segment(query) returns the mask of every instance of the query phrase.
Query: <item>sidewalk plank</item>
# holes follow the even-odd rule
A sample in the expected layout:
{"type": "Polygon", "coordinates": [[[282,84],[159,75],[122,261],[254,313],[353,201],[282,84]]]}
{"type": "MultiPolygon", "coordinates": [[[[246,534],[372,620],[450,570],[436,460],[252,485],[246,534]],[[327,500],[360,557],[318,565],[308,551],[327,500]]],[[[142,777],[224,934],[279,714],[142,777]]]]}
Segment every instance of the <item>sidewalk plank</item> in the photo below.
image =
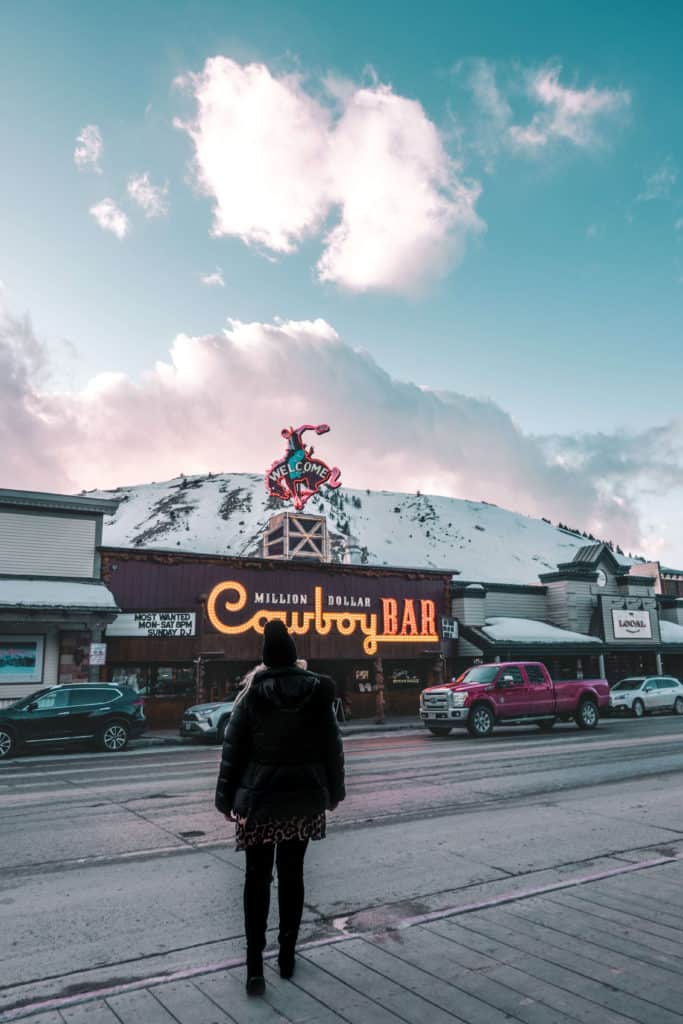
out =
{"type": "Polygon", "coordinates": [[[518,920],[540,924],[559,931],[581,946],[585,943],[586,934],[590,934],[590,941],[605,953],[620,955],[635,959],[642,963],[663,967],[674,973],[683,975],[683,962],[680,955],[680,946],[671,942],[671,952],[663,952],[648,945],[639,938],[635,939],[631,937],[634,931],[613,924],[610,931],[610,923],[601,918],[586,915],[564,906],[558,911],[557,907],[542,907],[539,903],[532,907],[517,903],[514,907],[514,913],[518,920]]]}
{"type": "MultiPolygon", "coordinates": [[[[345,1024],[347,1018],[343,1016],[343,1007],[339,1007],[336,1012],[305,992],[293,982],[280,980],[277,966],[272,961],[265,964],[266,986],[265,999],[276,1011],[284,1015],[294,1024],[345,1024]]],[[[297,975],[299,969],[297,964],[297,975]]]]}
{"type": "MultiPolygon", "coordinates": [[[[494,971],[486,972],[492,984],[500,984],[512,990],[520,1000],[529,1000],[551,1008],[565,1020],[578,1021],[584,1024],[633,1024],[631,1017],[611,1011],[580,995],[571,995],[571,1005],[566,991],[546,980],[531,974],[526,970],[527,956],[520,951],[514,962],[502,962],[494,971]]],[[[443,921],[428,926],[449,941],[448,926],[451,922],[443,921]]],[[[472,931],[468,934],[473,938],[476,933],[472,931]]]]}
{"type": "Polygon", "coordinates": [[[605,927],[612,928],[616,925],[628,929],[639,936],[640,940],[664,951],[670,950],[674,947],[680,949],[681,945],[681,936],[673,930],[652,921],[635,920],[625,910],[615,910],[588,899],[580,898],[569,892],[560,892],[548,897],[549,902],[561,907],[566,906],[581,914],[599,918],[605,922],[605,927]]]}
{"type": "MultiPolygon", "coordinates": [[[[440,1008],[463,1019],[469,1024],[503,1024],[510,1021],[510,1016],[456,988],[452,982],[445,978],[439,978],[393,955],[395,944],[368,942],[360,940],[353,940],[339,947],[343,954],[358,960],[374,970],[396,981],[440,1008]]],[[[431,1023],[433,1011],[431,1007],[424,1017],[431,1023]]]]}
{"type": "MultiPolygon", "coordinates": [[[[355,958],[347,957],[339,948],[327,947],[308,954],[308,958],[323,969],[331,972],[333,976],[355,990],[369,993],[387,1010],[396,1014],[397,1018],[413,1024],[424,1024],[425,1019],[429,1019],[430,1024],[451,1024],[455,1021],[463,1021],[463,1016],[457,1016],[452,1009],[446,1010],[427,1000],[390,976],[374,971],[361,957],[355,958]]],[[[395,961],[400,973],[400,961],[395,961]]]]}
{"type": "Polygon", "coordinates": [[[289,1024],[289,1016],[276,1010],[266,999],[247,996],[245,988],[245,968],[241,967],[229,971],[209,975],[196,979],[195,983],[202,993],[232,1018],[238,1024],[289,1024]]]}
{"type": "Polygon", "coordinates": [[[64,1018],[56,1011],[48,1011],[39,1014],[24,1018],[21,1022],[21,1024],[64,1024],[64,1018]]]}
{"type": "Polygon", "coordinates": [[[102,999],[95,1002],[90,1002],[63,1009],[60,1012],[64,1024],[120,1024],[119,1019],[102,999]]]}
{"type": "Polygon", "coordinates": [[[117,1020],[124,1024],[152,1024],[177,1024],[175,1019],[154,997],[148,990],[143,989],[106,998],[107,1002],[116,1015],[117,1020]]]}
{"type": "MultiPolygon", "coordinates": [[[[579,887],[571,892],[574,898],[602,906],[619,913],[626,913],[635,925],[640,926],[640,922],[649,925],[653,923],[653,916],[647,902],[634,899],[626,899],[618,895],[611,896],[606,892],[596,887],[588,891],[579,887]]],[[[678,916],[667,914],[657,916],[657,927],[669,929],[672,938],[683,941],[683,924],[678,916]]]]}
{"type": "Polygon", "coordinates": [[[234,1020],[229,1014],[215,1004],[191,981],[164,983],[153,987],[149,990],[177,1020],[185,1024],[233,1024],[234,1020]]]}
{"type": "MultiPolygon", "coordinates": [[[[405,1021],[404,1017],[387,1011],[369,995],[369,988],[366,984],[361,992],[339,980],[317,963],[315,954],[322,950],[303,952],[297,963],[297,972],[293,980],[296,985],[331,1009],[335,1010],[339,1009],[350,1024],[395,1024],[398,1020],[405,1021]]],[[[322,951],[328,951],[332,947],[325,947],[322,951]]]]}
{"type": "MultiPolygon", "coordinates": [[[[560,955],[557,950],[533,941],[529,942],[524,937],[497,923],[487,910],[469,922],[473,929],[516,945],[527,952],[523,963],[524,973],[529,974],[571,994],[578,992],[598,1005],[646,1024],[681,1024],[680,1014],[671,1011],[669,1007],[672,994],[669,990],[657,1004],[644,996],[640,997],[633,992],[617,987],[617,982],[623,983],[623,978],[600,981],[601,965],[588,962],[588,968],[574,965],[571,969],[564,965],[572,959],[568,954],[560,955]]],[[[681,1001],[679,994],[673,994],[674,1004],[678,1010],[681,1001]]]]}
{"type": "Polygon", "coordinates": [[[518,991],[491,978],[490,972],[475,972],[462,968],[454,968],[450,947],[444,940],[421,926],[401,932],[401,948],[392,950],[393,955],[439,979],[447,981],[455,989],[454,1006],[458,1006],[459,991],[511,1017],[527,1024],[568,1024],[571,1018],[547,1004],[530,1000],[520,995],[518,991]]]}

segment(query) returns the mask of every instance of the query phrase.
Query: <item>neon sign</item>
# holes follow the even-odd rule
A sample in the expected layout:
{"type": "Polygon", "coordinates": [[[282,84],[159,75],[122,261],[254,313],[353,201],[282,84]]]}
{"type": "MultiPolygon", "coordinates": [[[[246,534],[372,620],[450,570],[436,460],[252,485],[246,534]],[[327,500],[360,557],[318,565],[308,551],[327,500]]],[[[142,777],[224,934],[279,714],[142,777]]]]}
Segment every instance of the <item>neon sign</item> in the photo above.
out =
{"type": "Polygon", "coordinates": [[[318,636],[328,636],[333,629],[341,636],[350,636],[357,632],[363,635],[363,650],[368,655],[375,655],[380,644],[389,643],[416,644],[439,643],[439,636],[436,627],[436,606],[432,599],[424,599],[380,597],[381,614],[367,611],[327,610],[338,607],[336,598],[329,596],[326,602],[323,586],[314,586],[313,610],[288,611],[260,609],[245,619],[240,619],[240,614],[248,603],[247,587],[235,580],[219,582],[212,590],[207,601],[207,615],[213,627],[220,633],[233,636],[253,631],[262,635],[267,621],[281,620],[294,636],[302,636],[312,632],[318,636]]]}
{"type": "Polygon", "coordinates": [[[284,457],[274,462],[266,473],[266,487],[271,496],[286,501],[292,501],[296,510],[301,511],[308,500],[316,494],[323,485],[335,489],[341,486],[340,471],[337,467],[329,467],[324,461],[313,457],[314,448],[303,443],[303,434],[313,430],[318,436],[329,432],[329,426],[325,424],[314,425],[305,424],[296,428],[283,428],[280,435],[287,440],[287,448],[284,457]]]}

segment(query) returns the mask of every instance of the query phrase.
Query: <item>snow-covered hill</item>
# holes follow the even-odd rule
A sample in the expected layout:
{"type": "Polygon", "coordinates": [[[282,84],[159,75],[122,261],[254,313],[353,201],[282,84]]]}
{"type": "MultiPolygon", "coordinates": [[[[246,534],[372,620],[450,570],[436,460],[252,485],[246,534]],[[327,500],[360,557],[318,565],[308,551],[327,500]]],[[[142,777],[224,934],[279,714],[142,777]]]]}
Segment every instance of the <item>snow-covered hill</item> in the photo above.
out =
{"type": "MultiPolygon", "coordinates": [[[[539,520],[516,514],[488,503],[416,494],[343,489],[310,500],[305,511],[326,516],[332,539],[333,557],[340,560],[347,536],[356,537],[366,564],[452,570],[466,580],[515,583],[537,583],[539,573],[553,570],[559,562],[568,562],[587,540],[539,520]]],[[[217,475],[184,477],[165,482],[93,492],[93,496],[118,498],[121,503],[115,516],[105,519],[104,545],[165,549],[229,555],[259,556],[261,532],[272,514],[285,507],[267,495],[262,475],[228,473],[217,475]]]]}

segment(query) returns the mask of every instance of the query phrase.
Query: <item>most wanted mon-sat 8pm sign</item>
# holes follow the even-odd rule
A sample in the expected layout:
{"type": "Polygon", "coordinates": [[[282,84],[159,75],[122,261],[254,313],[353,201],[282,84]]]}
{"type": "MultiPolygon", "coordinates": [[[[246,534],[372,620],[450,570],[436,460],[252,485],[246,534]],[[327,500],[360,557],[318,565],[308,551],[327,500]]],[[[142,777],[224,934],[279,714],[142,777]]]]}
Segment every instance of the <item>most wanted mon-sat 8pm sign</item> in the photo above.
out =
{"type": "Polygon", "coordinates": [[[107,637],[139,637],[160,638],[193,637],[196,632],[196,613],[183,611],[145,611],[120,614],[107,628],[107,637]]]}

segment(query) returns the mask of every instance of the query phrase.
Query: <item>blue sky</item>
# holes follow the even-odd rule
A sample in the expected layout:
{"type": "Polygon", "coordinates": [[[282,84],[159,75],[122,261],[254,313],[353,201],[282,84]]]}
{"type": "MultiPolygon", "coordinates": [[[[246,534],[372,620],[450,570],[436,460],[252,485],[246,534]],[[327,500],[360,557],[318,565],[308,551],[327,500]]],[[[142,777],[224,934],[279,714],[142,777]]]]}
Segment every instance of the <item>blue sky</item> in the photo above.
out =
{"type": "MultiPolygon", "coordinates": [[[[488,402],[507,416],[521,446],[519,478],[525,478],[526,448],[541,438],[548,473],[546,493],[536,476],[522,488],[490,479],[491,499],[537,514],[551,505],[557,465],[582,473],[577,492],[591,503],[583,520],[674,557],[664,517],[674,531],[680,496],[679,398],[683,369],[680,329],[683,295],[683,211],[680,42],[683,13],[671,4],[572,5],[488,3],[365,4],[185,2],[30,4],[5,0],[0,13],[0,112],[4,142],[0,173],[0,274],[5,305],[14,318],[27,314],[41,346],[40,395],[62,393],[62,408],[75,404],[92,378],[105,372],[121,375],[96,384],[101,403],[127,387],[140,397],[140,379],[169,354],[176,336],[219,336],[229,320],[252,324],[325,320],[347,346],[365,350],[393,379],[488,402]],[[74,163],[76,140],[86,126],[96,126],[102,146],[97,162],[74,163]],[[130,180],[146,175],[164,209],[152,217],[128,191],[130,180]],[[124,238],[99,224],[91,210],[108,198],[128,221],[124,238]],[[263,127],[257,144],[239,119],[234,89],[263,127]],[[383,133],[404,155],[373,157],[374,136],[383,133]],[[341,254],[325,240],[343,217],[349,220],[341,254]],[[363,264],[379,227],[384,246],[368,268],[363,264]],[[378,207],[362,191],[385,176],[378,207]],[[624,504],[637,507],[638,528],[623,526],[624,504]],[[201,102],[218,99],[216,119],[200,118],[201,102]],[[653,506],[666,477],[666,514],[653,506]],[[413,214],[411,204],[424,185],[428,198],[413,214]],[[260,107],[259,88],[281,89],[260,107]],[[646,464],[653,450],[665,463],[655,471],[646,464]],[[292,196],[309,205],[296,221],[292,196]],[[311,119],[309,136],[298,134],[301,116],[311,119]],[[299,158],[306,136],[312,149],[310,162],[299,158]],[[201,283],[220,268],[223,285],[201,283]],[[612,474],[601,479],[600,458],[612,474]]],[[[66,441],[55,454],[64,483],[94,486],[93,474],[65,464],[66,441]]],[[[414,485],[414,473],[388,466],[378,475],[382,487],[414,485]]],[[[111,470],[125,484],[149,473],[144,460],[111,470]]],[[[467,497],[469,466],[446,480],[450,492],[467,497]]],[[[226,441],[223,469],[251,468],[226,441]]],[[[430,458],[424,477],[439,489],[440,471],[430,458]]],[[[189,472],[203,461],[181,447],[189,472]]],[[[470,413],[453,426],[466,437],[470,413]]],[[[50,469],[45,487],[62,479],[50,469]]],[[[583,516],[580,503],[563,518],[583,516]]],[[[340,366],[326,359],[333,378],[340,366]]]]}

